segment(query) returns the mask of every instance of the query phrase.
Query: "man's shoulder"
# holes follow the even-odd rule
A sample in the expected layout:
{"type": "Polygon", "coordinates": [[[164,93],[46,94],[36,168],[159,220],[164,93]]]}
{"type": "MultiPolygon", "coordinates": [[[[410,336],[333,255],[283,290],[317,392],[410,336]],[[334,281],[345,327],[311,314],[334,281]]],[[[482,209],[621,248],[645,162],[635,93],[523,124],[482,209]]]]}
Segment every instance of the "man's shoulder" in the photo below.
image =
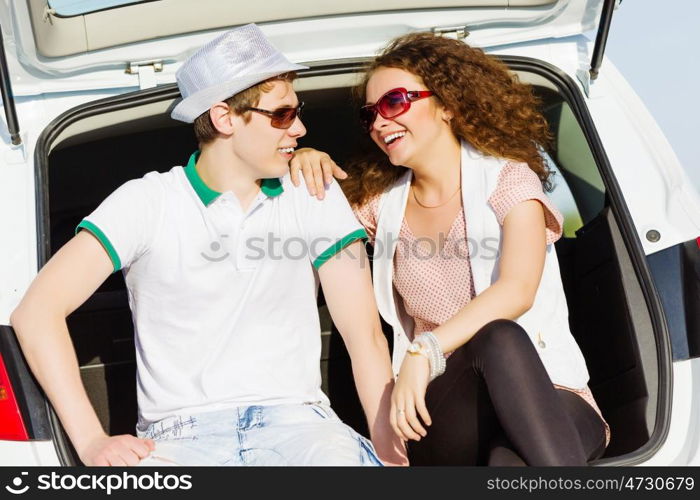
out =
{"type": "Polygon", "coordinates": [[[164,172],[155,171],[147,172],[142,178],[134,180],[142,181],[153,189],[157,187],[162,188],[172,187],[180,185],[186,178],[183,166],[174,166],[169,170],[164,172]]]}
{"type": "Polygon", "coordinates": [[[169,171],[165,172],[152,171],[139,178],[129,180],[122,184],[107,197],[100,206],[104,207],[111,207],[123,214],[149,212],[154,211],[160,211],[171,195],[181,191],[182,180],[178,178],[180,174],[177,169],[182,167],[175,167],[169,171]]]}
{"type": "Polygon", "coordinates": [[[142,177],[129,180],[120,186],[117,190],[122,192],[126,195],[154,197],[154,196],[161,197],[166,190],[170,190],[180,185],[182,181],[181,177],[183,176],[182,167],[174,167],[170,170],[165,172],[152,171],[145,174],[142,177]]]}
{"type": "Polygon", "coordinates": [[[283,189],[283,195],[287,198],[293,199],[300,198],[304,193],[308,196],[309,195],[307,190],[305,181],[303,177],[299,175],[300,182],[300,186],[295,186],[292,181],[290,173],[284,176],[279,178],[281,184],[283,189]]]}
{"type": "Polygon", "coordinates": [[[300,186],[295,186],[292,182],[289,173],[283,177],[279,179],[282,184],[283,190],[283,195],[286,195],[287,199],[306,205],[310,205],[319,209],[327,208],[332,204],[336,204],[340,202],[344,204],[347,203],[347,199],[336,179],[330,184],[325,184],[325,190],[326,194],[323,200],[319,200],[316,196],[309,193],[305,179],[300,175],[300,186]]]}

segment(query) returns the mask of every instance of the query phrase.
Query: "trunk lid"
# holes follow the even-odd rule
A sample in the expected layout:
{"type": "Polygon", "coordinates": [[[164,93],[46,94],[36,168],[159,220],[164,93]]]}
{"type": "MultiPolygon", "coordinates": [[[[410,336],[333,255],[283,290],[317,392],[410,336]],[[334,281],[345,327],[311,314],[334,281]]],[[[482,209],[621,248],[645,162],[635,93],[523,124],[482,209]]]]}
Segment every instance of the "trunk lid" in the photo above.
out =
{"type": "Polygon", "coordinates": [[[142,0],[25,0],[0,6],[6,48],[10,65],[15,95],[140,86],[145,87],[174,82],[174,73],[180,63],[201,45],[229,27],[256,22],[274,44],[293,61],[310,63],[371,55],[393,38],[409,31],[436,30],[451,36],[468,35],[470,44],[486,47],[578,34],[595,28],[603,0],[404,0],[336,2],[269,0],[263,3],[243,3],[230,0],[142,0]]]}

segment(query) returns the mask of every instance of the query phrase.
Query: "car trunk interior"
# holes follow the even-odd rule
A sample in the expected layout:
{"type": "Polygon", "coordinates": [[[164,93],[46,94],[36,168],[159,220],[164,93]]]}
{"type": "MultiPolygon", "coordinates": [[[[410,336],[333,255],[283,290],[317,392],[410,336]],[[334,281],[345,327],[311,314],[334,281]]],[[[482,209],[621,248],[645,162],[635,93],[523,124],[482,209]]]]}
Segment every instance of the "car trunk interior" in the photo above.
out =
{"type": "MultiPolygon", "coordinates": [[[[552,155],[560,173],[555,179],[555,201],[566,215],[566,234],[556,245],[569,308],[571,329],[586,358],[591,377],[590,386],[613,434],[603,462],[617,463],[645,445],[657,424],[657,407],[660,395],[660,358],[648,307],[637,276],[585,135],[574,112],[553,83],[539,75],[520,70],[520,79],[534,84],[557,142],[552,155]]],[[[88,116],[69,119],[47,147],[48,163],[44,180],[47,184],[48,243],[51,255],[72,237],[76,225],[120,184],[154,170],[163,171],[185,163],[196,145],[190,126],[171,120],[167,111],[172,102],[172,87],[162,97],[116,109],[106,101],[102,112],[94,103],[88,116]]],[[[136,419],[136,375],[132,321],[122,274],[116,272],[67,321],[77,351],[82,377],[104,427],[110,434],[133,433],[136,419]]],[[[336,70],[334,74],[301,77],[295,84],[301,100],[306,102],[303,119],[309,133],[299,143],[329,152],[341,166],[358,148],[366,145],[353,110],[350,88],[357,80],[357,73],[336,70]]],[[[320,306],[324,341],[322,366],[324,385],[338,414],[358,431],[367,432],[354,388],[348,356],[324,306],[320,306]]],[[[74,454],[67,462],[78,461],[74,454]]]]}

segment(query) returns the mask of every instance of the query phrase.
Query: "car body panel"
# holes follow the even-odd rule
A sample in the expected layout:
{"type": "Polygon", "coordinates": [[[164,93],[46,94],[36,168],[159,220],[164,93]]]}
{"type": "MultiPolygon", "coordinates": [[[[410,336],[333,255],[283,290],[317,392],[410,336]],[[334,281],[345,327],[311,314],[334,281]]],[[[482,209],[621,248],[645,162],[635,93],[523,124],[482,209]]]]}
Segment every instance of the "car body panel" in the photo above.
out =
{"type": "Polygon", "coordinates": [[[17,99],[17,113],[22,129],[22,146],[11,146],[5,132],[3,136],[4,140],[0,146],[0,213],[13,215],[9,217],[0,217],[0,235],[11,235],[11,244],[0,244],[0,324],[8,325],[10,315],[19,302],[29,284],[37,272],[36,198],[35,193],[34,150],[39,133],[53,120],[63,112],[91,100],[116,95],[120,92],[114,90],[107,92],[74,93],[43,96],[39,99],[21,98],[17,99]]]}
{"type": "Polygon", "coordinates": [[[700,398],[697,397],[700,392],[700,358],[683,361],[673,363],[673,390],[671,420],[668,433],[663,444],[650,459],[639,465],[652,466],[665,466],[682,465],[696,466],[700,465],[700,398]]]}

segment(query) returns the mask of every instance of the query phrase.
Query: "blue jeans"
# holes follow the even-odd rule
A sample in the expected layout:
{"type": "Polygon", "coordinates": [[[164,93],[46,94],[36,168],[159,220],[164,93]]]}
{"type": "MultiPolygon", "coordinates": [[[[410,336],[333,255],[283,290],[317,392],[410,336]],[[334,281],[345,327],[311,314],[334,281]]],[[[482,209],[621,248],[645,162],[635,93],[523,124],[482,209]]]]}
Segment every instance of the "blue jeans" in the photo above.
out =
{"type": "Polygon", "coordinates": [[[319,402],[290,405],[235,407],[227,409],[189,415],[172,416],[151,424],[142,432],[137,433],[138,437],[153,439],[156,444],[155,451],[138,465],[144,466],[189,465],[261,466],[265,465],[382,466],[371,442],[343,423],[328,405],[319,402]]]}

